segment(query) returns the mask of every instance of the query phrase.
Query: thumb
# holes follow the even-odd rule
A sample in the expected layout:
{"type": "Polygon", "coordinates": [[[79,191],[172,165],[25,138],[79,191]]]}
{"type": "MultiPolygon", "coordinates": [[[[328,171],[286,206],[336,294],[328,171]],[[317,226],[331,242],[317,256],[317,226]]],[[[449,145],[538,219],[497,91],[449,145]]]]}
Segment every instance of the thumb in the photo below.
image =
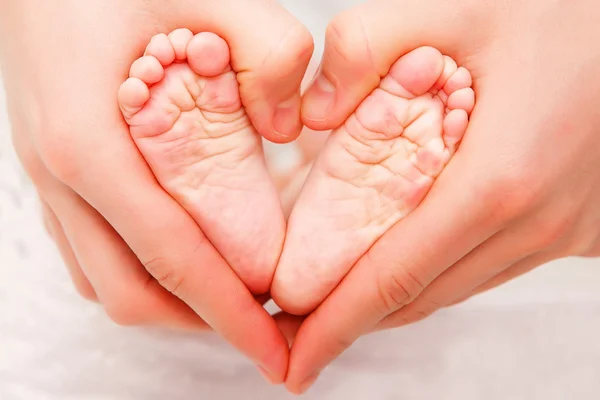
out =
{"type": "Polygon", "coordinates": [[[256,0],[252,1],[222,0],[218,2],[206,1],[202,2],[194,1],[181,9],[182,19],[187,22],[186,26],[195,31],[210,30],[222,36],[231,47],[232,68],[238,73],[242,101],[253,124],[264,137],[275,142],[283,143],[292,141],[299,135],[302,127],[300,116],[300,107],[301,103],[300,86],[313,52],[314,46],[312,36],[306,27],[274,0],[256,0]]]}
{"type": "Polygon", "coordinates": [[[482,36],[476,38],[473,32],[485,32],[486,27],[482,22],[482,17],[474,11],[471,0],[451,1],[427,0],[374,0],[349,10],[337,16],[330,24],[326,33],[325,49],[320,70],[304,96],[302,108],[303,121],[310,128],[316,130],[328,130],[338,127],[370,92],[378,86],[381,78],[386,75],[394,62],[403,55],[421,46],[433,46],[461,63],[482,36]]]}

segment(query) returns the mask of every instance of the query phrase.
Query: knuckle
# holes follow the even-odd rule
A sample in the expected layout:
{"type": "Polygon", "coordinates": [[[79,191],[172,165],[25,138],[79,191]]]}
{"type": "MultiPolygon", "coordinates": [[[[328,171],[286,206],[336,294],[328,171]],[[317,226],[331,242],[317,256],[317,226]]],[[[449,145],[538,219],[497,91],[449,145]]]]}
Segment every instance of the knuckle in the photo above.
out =
{"type": "Polygon", "coordinates": [[[48,175],[48,172],[39,155],[33,145],[20,134],[16,134],[14,138],[13,142],[16,153],[26,173],[36,185],[40,185],[40,183],[44,182],[48,175]]]}
{"type": "Polygon", "coordinates": [[[418,304],[414,303],[404,309],[399,311],[399,320],[402,325],[407,325],[415,323],[423,320],[427,318],[432,315],[442,307],[442,305],[432,301],[424,299],[418,302],[418,304]]]}
{"type": "Polygon", "coordinates": [[[17,153],[28,174],[37,183],[46,181],[51,174],[63,181],[69,181],[71,177],[80,176],[83,172],[74,162],[77,155],[76,131],[73,125],[73,118],[67,118],[64,113],[65,104],[32,104],[28,111],[27,118],[15,118],[13,133],[14,143],[17,153]]]}
{"type": "Polygon", "coordinates": [[[282,49],[287,52],[286,57],[297,62],[302,62],[307,64],[310,60],[314,51],[314,40],[309,30],[302,24],[295,24],[288,32],[286,36],[286,45],[282,49]]]}
{"type": "Polygon", "coordinates": [[[386,314],[393,313],[405,305],[410,303],[423,291],[424,287],[420,280],[411,272],[409,268],[400,266],[392,269],[384,268],[377,276],[377,281],[378,294],[377,303],[382,312],[386,314]]]}
{"type": "Polygon", "coordinates": [[[19,157],[23,166],[23,167],[27,174],[36,185],[41,188],[44,184],[50,175],[46,167],[37,154],[33,152],[27,152],[26,156],[24,157],[20,155],[19,157]]]}
{"type": "Polygon", "coordinates": [[[579,232],[571,236],[565,248],[565,256],[588,256],[592,257],[600,255],[598,252],[600,244],[600,237],[598,232],[593,232],[587,231],[585,232],[579,232]]]}
{"type": "Polygon", "coordinates": [[[561,217],[547,218],[539,227],[539,233],[537,243],[536,242],[538,252],[539,251],[554,247],[563,242],[567,243],[567,251],[571,251],[569,248],[577,243],[571,235],[573,231],[574,223],[572,219],[568,217],[560,218],[561,217]]]}
{"type": "MultiPolygon", "coordinates": [[[[358,338],[350,334],[345,334],[349,332],[344,330],[337,334],[333,332],[327,332],[322,338],[326,345],[322,347],[325,354],[325,359],[333,360],[335,359],[346,350],[351,347],[358,338]]],[[[313,312],[312,316],[316,320],[324,320],[328,318],[320,307],[313,312]]]]}
{"type": "MultiPolygon", "coordinates": [[[[252,90],[256,89],[256,85],[263,84],[266,82],[279,81],[289,78],[290,74],[300,79],[305,72],[303,68],[309,63],[314,51],[314,42],[312,36],[308,30],[304,25],[295,22],[292,27],[286,30],[286,34],[281,39],[277,47],[277,51],[272,51],[266,54],[264,58],[261,58],[259,63],[248,67],[246,71],[243,71],[237,75],[242,84],[251,86],[252,90]]],[[[252,94],[252,98],[257,94],[252,94]]]]}
{"type": "Polygon", "coordinates": [[[418,310],[412,310],[404,315],[403,322],[407,325],[416,323],[425,319],[432,315],[434,311],[417,309],[418,310]]]}
{"type": "Polygon", "coordinates": [[[583,253],[585,257],[600,257],[600,232],[597,232],[594,236],[588,249],[583,253]]]}
{"type": "Polygon", "coordinates": [[[326,45],[329,52],[334,56],[346,62],[354,68],[370,68],[372,60],[369,51],[368,41],[360,15],[355,9],[343,12],[334,18],[328,26],[326,30],[326,45]]]}
{"type": "Polygon", "coordinates": [[[68,134],[64,132],[56,133],[58,131],[48,130],[40,139],[38,145],[39,154],[41,159],[49,172],[63,182],[68,184],[76,180],[78,176],[82,173],[81,169],[76,164],[69,145],[68,134]]]}
{"type": "Polygon", "coordinates": [[[136,306],[140,303],[131,300],[135,297],[131,294],[127,295],[122,295],[116,296],[105,302],[104,307],[106,313],[111,320],[118,325],[127,327],[128,326],[138,326],[147,324],[147,318],[143,308],[136,306]]]}
{"type": "Polygon", "coordinates": [[[542,187],[532,174],[528,173],[526,169],[520,169],[519,172],[505,172],[499,175],[494,179],[486,181],[478,191],[478,194],[484,204],[488,204],[490,211],[490,217],[500,223],[511,221],[535,209],[543,197],[544,192],[542,187]]]}
{"type": "Polygon", "coordinates": [[[408,323],[412,323],[420,321],[432,315],[446,305],[423,295],[417,301],[407,308],[407,316],[406,320],[408,323]]]}
{"type": "Polygon", "coordinates": [[[79,296],[88,301],[91,302],[97,303],[99,301],[98,297],[96,293],[92,287],[88,285],[79,284],[75,283],[75,288],[79,296]]]}
{"type": "Polygon", "coordinates": [[[344,337],[337,336],[331,339],[331,341],[326,348],[326,355],[328,359],[334,359],[338,357],[342,353],[353,345],[354,340],[344,337]]]}
{"type": "Polygon", "coordinates": [[[592,244],[583,252],[581,254],[585,257],[592,257],[590,258],[596,257],[600,257],[600,235],[594,239],[592,244]]]}
{"type": "Polygon", "coordinates": [[[168,262],[166,258],[158,257],[159,258],[154,258],[147,261],[141,261],[145,268],[156,281],[164,288],[177,297],[181,297],[180,293],[184,282],[184,275],[182,271],[173,267],[173,265],[180,265],[180,263],[168,262]]]}
{"type": "Polygon", "coordinates": [[[466,294],[454,299],[444,306],[443,305],[444,308],[453,307],[461,304],[464,303],[470,299],[475,295],[475,291],[470,293],[466,294]]]}

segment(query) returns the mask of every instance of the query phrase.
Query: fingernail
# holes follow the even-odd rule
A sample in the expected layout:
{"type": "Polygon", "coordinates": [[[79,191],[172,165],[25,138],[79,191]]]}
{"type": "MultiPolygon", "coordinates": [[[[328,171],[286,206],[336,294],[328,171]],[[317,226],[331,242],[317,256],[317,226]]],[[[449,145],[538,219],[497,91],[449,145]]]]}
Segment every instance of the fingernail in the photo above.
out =
{"type": "Polygon", "coordinates": [[[335,87],[324,75],[320,73],[305,94],[302,112],[305,118],[316,122],[325,121],[333,108],[335,103],[336,93],[335,87]]]}
{"type": "Polygon", "coordinates": [[[300,391],[300,394],[304,394],[311,387],[312,387],[319,377],[319,373],[317,373],[312,375],[301,383],[299,387],[300,391]]]}
{"type": "Polygon", "coordinates": [[[260,366],[256,366],[259,372],[263,377],[266,380],[271,384],[273,385],[277,385],[281,383],[279,378],[273,374],[269,372],[264,368],[260,366]]]}
{"type": "Polygon", "coordinates": [[[283,137],[288,137],[295,136],[297,130],[300,123],[300,105],[301,99],[299,94],[295,94],[292,98],[282,102],[276,107],[273,119],[273,127],[278,134],[283,137]]]}

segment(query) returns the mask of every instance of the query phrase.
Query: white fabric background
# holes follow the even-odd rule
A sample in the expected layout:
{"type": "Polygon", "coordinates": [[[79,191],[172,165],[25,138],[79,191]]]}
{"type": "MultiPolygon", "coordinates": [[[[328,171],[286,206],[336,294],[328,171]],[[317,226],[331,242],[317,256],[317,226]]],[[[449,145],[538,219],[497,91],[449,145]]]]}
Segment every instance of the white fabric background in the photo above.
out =
{"type": "MultiPolygon", "coordinates": [[[[0,400],[86,399],[258,399],[262,400],[292,398],[281,388],[273,388],[264,383],[252,366],[214,335],[181,335],[158,330],[127,329],[113,325],[98,306],[87,303],[77,297],[58,256],[42,228],[33,188],[19,166],[11,148],[4,99],[0,89],[0,400]]],[[[555,262],[517,281],[453,309],[443,311],[418,325],[365,337],[327,370],[312,392],[304,397],[311,399],[567,399],[595,399],[600,389],[600,260],[572,260],[555,262]]],[[[315,33],[318,53],[326,21],[349,1],[289,0],[287,4],[315,33]]]]}

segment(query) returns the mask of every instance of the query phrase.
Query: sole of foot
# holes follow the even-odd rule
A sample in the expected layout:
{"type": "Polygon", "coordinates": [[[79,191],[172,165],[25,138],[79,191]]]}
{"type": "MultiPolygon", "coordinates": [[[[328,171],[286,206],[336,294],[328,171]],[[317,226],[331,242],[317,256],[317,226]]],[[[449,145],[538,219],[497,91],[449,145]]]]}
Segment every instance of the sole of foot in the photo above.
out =
{"type": "MultiPolygon", "coordinates": [[[[168,34],[155,35],[148,45],[144,55],[132,64],[129,78],[121,86],[118,97],[120,107],[133,139],[161,186],[189,213],[215,247],[252,292],[256,294],[266,293],[269,289],[283,243],[285,231],[285,221],[279,196],[268,172],[263,153],[261,138],[251,124],[241,103],[236,73],[231,69],[229,47],[225,40],[212,33],[200,33],[195,35],[187,29],[178,29],[168,34]]],[[[202,265],[202,260],[198,260],[199,267],[211,267],[202,265]]]]}
{"type": "Polygon", "coordinates": [[[285,245],[272,287],[272,296],[279,306],[289,313],[304,315],[315,309],[335,288],[356,263],[383,234],[417,208],[455,153],[467,129],[470,114],[476,104],[470,71],[456,65],[455,61],[431,47],[422,47],[400,58],[382,80],[379,87],[369,95],[343,125],[332,133],[316,161],[296,202],[289,219],[285,245]]]}

